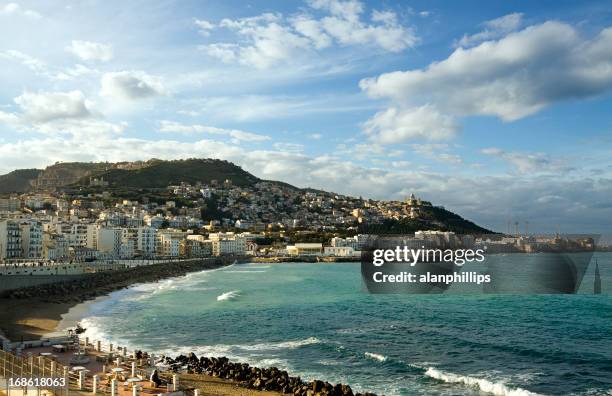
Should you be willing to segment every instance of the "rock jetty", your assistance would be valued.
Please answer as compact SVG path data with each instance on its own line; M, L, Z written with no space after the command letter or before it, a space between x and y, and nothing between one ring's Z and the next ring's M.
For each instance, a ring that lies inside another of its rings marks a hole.
M257 390L274 391L297 396L377 396L373 393L354 393L349 385L339 384L334 385L328 382L317 380L307 382L298 377L291 376L285 371L275 367L267 368L253 367L246 363L231 363L227 357L197 357L193 352L188 355L181 355L175 358L165 357L164 361L169 366L171 371L176 373L183 372L190 374L205 374L211 376L233 381L246 388Z

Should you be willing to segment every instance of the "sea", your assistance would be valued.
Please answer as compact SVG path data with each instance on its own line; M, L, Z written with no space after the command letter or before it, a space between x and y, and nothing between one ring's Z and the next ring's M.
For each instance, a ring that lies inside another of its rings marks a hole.
M134 285L88 305L81 322L89 337L169 356L192 352L199 356L226 356L234 360L262 367L276 366L306 380L315 379L348 384L355 390L391 395L612 395L612 293L605 289L601 295L593 295L589 284L592 274L587 271L583 287L576 295L418 294L369 294L364 287L359 263L299 263L259 264L251 263L195 273L154 283ZM612 284L612 253L596 253L604 286ZM504 259L509 265L525 256L508 254Z

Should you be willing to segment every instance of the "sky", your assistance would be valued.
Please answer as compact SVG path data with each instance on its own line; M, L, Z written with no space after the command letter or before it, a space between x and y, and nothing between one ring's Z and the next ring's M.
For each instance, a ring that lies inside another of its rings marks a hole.
M612 9L607 1L398 1L333 0L275 1L37 1L0 2L0 175L21 168L41 168L59 161L114 161L203 157L226 159L261 178L374 199L404 199L412 192L493 230L506 231L508 222L529 222L530 231L612 233Z

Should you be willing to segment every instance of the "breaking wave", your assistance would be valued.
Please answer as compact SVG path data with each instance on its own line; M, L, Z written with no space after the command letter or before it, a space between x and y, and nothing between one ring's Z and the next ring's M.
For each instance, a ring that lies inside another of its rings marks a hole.
M368 358L372 358L370 359L376 360L380 362L385 362L387 359L387 357L383 355L369 352L365 352L364 355Z
M233 290L235 291L230 291L217 296L217 301L221 301L232 300L238 297L239 297L239 290Z
M521 388L512 388L500 382L493 382L485 379L462 375L441 371L433 367L428 367L424 374L429 377L438 380L448 383L462 384L468 386L476 388L483 392L499 396L538 396L540 395Z

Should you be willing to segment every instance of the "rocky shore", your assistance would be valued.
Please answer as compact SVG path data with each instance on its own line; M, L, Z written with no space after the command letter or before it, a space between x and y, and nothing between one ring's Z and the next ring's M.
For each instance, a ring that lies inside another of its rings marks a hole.
M275 367L267 368L253 367L246 363L231 363L227 357L197 357L193 352L188 355L181 355L175 358L165 357L165 363L169 366L171 371L178 373L184 371L190 374L203 374L232 381L245 388L261 391L274 391L285 394L291 394L295 396L377 396L373 393L354 393L349 385L341 384L333 384L318 380L307 382L298 377L291 376L285 371Z
M167 278L181 276L191 272L218 268L233 263L235 258L224 257L226 258L203 259L184 262L177 262L138 266L119 270L92 273L71 281L54 283L13 290L0 294L0 298L11 299L22 299L43 298L47 301L55 303L65 303L69 302L78 303L95 298L137 283L154 282Z

